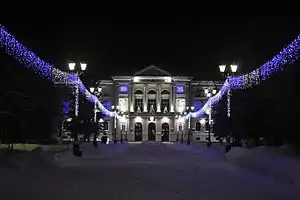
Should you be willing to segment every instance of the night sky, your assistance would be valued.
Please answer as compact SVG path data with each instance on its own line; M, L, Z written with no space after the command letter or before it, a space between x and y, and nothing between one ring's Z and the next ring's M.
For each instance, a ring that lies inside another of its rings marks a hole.
M246 73L260 66L292 41L300 32L300 15L279 15L275 16L259 15L246 15L244 16L223 16L173 17L156 19L152 17L148 19L138 17L134 18L103 16L68 16L49 19L34 19L22 18L6 20L0 22L20 41L43 59L53 64L60 69L67 70L68 60L77 62L84 61L88 63L88 72L85 77L96 79L107 79L115 75L132 75L136 72L152 64L162 68L176 76L184 75L207 80L221 78L218 69L219 64L229 64L234 63L240 65L240 73Z

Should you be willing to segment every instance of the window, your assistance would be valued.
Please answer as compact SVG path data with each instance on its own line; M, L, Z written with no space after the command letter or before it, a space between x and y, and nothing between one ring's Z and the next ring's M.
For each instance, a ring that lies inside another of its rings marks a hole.
M165 112L169 112L170 110L169 111L169 106L170 100L169 102L170 95L169 91L165 90L164 89L161 93L162 98L161 101L161 109L165 114Z
M104 123L104 130L108 130L108 122L106 120Z
M137 91L136 89L135 96L135 103L134 108L135 112L142 112L143 110L143 94L142 90L138 89Z
M169 111L169 101L170 103L169 99L161 99L161 108L164 113L166 109L168 113Z
M141 98L136 98L135 101L135 112L142 112L143 110L143 99Z
M128 110L128 98L119 98L119 103L120 111L123 112L127 112Z
M128 86L124 85L120 86L119 87L119 93L126 94L128 93Z
M200 131L201 130L201 126L200 122L197 122L196 125L196 131Z
M125 130L126 125L124 124L122 124L121 129L122 131L126 131Z
M150 90L148 93L148 103L147 108L148 112L152 113L156 112L156 91L154 90Z
M176 99L176 106L177 112L180 112L178 113L183 112L184 112L184 111L186 108L186 103L185 99Z
M184 86L180 85L176 86L176 94L184 94Z
M148 99L148 107L147 107L149 112L155 112L156 110L156 99Z

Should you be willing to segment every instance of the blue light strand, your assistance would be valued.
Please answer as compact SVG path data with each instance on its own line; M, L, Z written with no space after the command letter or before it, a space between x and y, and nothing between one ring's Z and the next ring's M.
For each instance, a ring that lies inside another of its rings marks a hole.
M82 83L77 74L70 74L59 70L42 60L32 52L26 48L4 29L4 28L0 23L0 47L4 48L5 52L10 55L20 63L26 67L31 69L42 77L55 83L59 82L74 87L74 83L77 85L80 91L86 98L94 103L97 103L101 111L112 117L116 115L119 117L115 112L111 112L104 107L96 96L89 93L89 92ZM192 117L198 117L204 115L206 110L211 106L219 102L220 100L227 92L230 88L234 90L243 89L247 89L259 84L260 82L269 78L277 72L283 70L284 65L291 64L298 60L300 51L300 34L294 41L275 56L269 61L259 68L247 74L235 77L228 77L219 92L208 100L206 104L198 112L190 113L184 118L191 116Z
M51 81L55 84L65 84L70 87L74 88L78 87L80 93L90 101L97 104L100 110L106 115L112 117L117 115L118 119L120 116L115 113L117 112L111 112L104 107L96 96L92 95L86 88L82 82L79 78L78 74L72 74L64 72L55 68L50 64L44 61L31 51L25 47L19 42L10 34L6 31L4 27L0 23L0 47L4 49L6 53L14 58L18 62L25 67L32 70L46 80ZM76 90L74 95L77 95Z
M225 82L220 91L215 95L208 99L206 103L203 108L198 111L191 114L194 118L203 116L208 107L215 104L219 102L229 89L236 90L252 88L254 86L258 85L262 81L266 80L274 75L275 73L283 70L285 65L289 65L292 64L299 59L300 51L300 35L298 35L296 39L289 45L272 58L271 60L267 62L259 68L254 70L250 73L239 76L233 77L228 77Z

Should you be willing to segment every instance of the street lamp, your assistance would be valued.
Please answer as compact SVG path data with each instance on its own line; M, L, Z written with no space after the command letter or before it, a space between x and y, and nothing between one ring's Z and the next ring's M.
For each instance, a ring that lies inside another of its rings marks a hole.
M191 129L191 122L192 118L191 117L191 113L194 109L194 106L189 106L191 107L187 106L186 109L189 113L188 118L188 134L187 141L187 145L190 145L190 141Z
M211 130L210 123L211 121L212 107L211 107L206 110L206 114L209 115L208 126L208 133L207 146L209 147L211 144ZM209 88L210 89L206 88L208 89L204 89L205 95L208 97L206 98L210 98L211 96L216 94L217 93L217 89L213 89ZM225 69L226 68L221 67L220 68L221 71L221 68L224 73Z
M229 76L233 76L237 71L238 67L239 66L235 64L231 64L230 67L230 71L228 72L226 72L226 65L219 65L220 72L221 72L226 79ZM230 99L231 95L231 89L229 86L227 93L227 114L229 125L229 135L231 131L230 125L231 127L231 97Z
M95 126L93 141L95 147L97 147L97 133L98 128L97 113L98 112L97 107L97 103L95 100L94 105L94 128ZM102 92L102 88L99 86L97 86L96 89L96 91L94 87L90 87L90 92L95 95L99 100L103 94Z
M211 97L213 94L214 96L217 92L217 89L206 88L205 90L204 88L204 92L207 98L208 96L208 98Z
M210 147L212 143L211 140L211 124L212 118L211 120L212 111L212 107L208 108L206 111L207 116L208 114L208 123L207 121L208 125L208 136L207 143L207 147Z
M75 84L75 118L77 118L79 113L79 87L78 85L79 77L85 70L86 72L87 64L85 63L80 63L80 69L76 69L76 63L72 62L71 62L69 63L68 64L69 70L74 73L74 72L78 74L78 81L77 79L75 83L72 83L73 85ZM73 145L73 149L74 153L76 156L80 156L81 152L79 146L78 136L77 131L76 131L74 135ZM78 119L75 120L78 121ZM77 121L76 123L78 123Z
M80 76L85 70L86 72L87 64L85 63L80 63L80 68L78 69L76 68L76 64L77 63L71 62L69 63L68 64L69 70L76 73ZM78 115L79 109L79 88L77 82L76 82L72 84L75 84L75 117L79 116ZM77 81L79 81L78 79Z
M123 131L126 131L125 137L125 141L127 141L127 132L125 123L127 123L127 120L129 116L128 115L123 113L122 111L121 114L121 133L120 133L121 135L120 142L123 143Z
M114 118L114 129L113 138L115 145L117 142L117 129L116 131L117 127L117 115L119 111L119 106L116 106L112 105L111 108L114 113L115 111Z
M181 131L181 142L182 144L184 140L183 133L184 135L183 129L184 121L183 116L186 115L186 112L182 113L184 112L180 112L177 116L176 114L177 122L178 124L179 122L179 126L177 127L179 127L178 133L179 131ZM177 141L179 140L178 135L178 134L177 132Z

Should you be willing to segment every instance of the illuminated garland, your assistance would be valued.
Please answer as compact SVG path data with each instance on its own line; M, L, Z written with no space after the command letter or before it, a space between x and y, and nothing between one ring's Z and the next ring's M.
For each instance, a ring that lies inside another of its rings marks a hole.
M228 89L227 94L227 116L230 117L231 113L231 91L232 90Z
M79 95L80 92L84 96L90 101L97 104L99 108L104 114L112 117L116 115L119 117L116 112L111 112L104 107L96 96L92 95L85 87L80 79L79 80L78 74L72 74L64 72L55 68L48 63L44 61L31 51L26 48L4 29L4 28L0 23L0 47L4 48L5 52L16 60L22 65L32 70L43 78L50 81L54 83L65 84L70 87L74 88L74 87L79 89L75 91L75 95ZM75 111L75 115L78 114L78 110L76 110ZM77 104L80 102L75 102ZM77 106L75 105L78 109L78 104Z
M233 77L228 77L225 82L220 91L216 95L209 98L205 105L198 111L193 113L188 113L193 117L199 117L204 116L205 112L210 106L215 104L219 102L223 96L227 93L228 90L235 90L252 88L253 86L257 85L262 81L266 80L272 76L277 72L283 70L285 65L292 64L299 59L300 51L300 35L294 40L294 41L275 56L269 61L260 67L261 68L256 69L249 73L244 75ZM229 110L230 108L230 102L229 104ZM186 120L188 116L185 116Z
M37 73L42 77L55 83L62 83L72 87L77 86L80 93L84 95L88 100L98 105L99 109L106 115L113 117L121 117L115 112L111 112L104 107L96 96L92 95L85 87L80 79L79 80L78 74L71 74L58 70L48 63L42 60L32 52L26 48L4 29L4 28L0 23L0 47L4 48L7 54L11 55L15 59L21 64ZM262 81L266 80L272 76L277 72L283 70L284 65L291 64L298 60L300 52L300 34L294 41L275 56L269 61L259 68L247 74L235 77L228 77L221 89L216 95L210 97L206 103L199 111L187 114L184 118L187 119L189 116L194 117L199 117L204 115L206 110L220 101L225 94L230 90L247 89L259 84ZM230 102L229 104L229 111L230 109Z
M77 117L79 112L79 89L76 84L75 89L75 117Z

